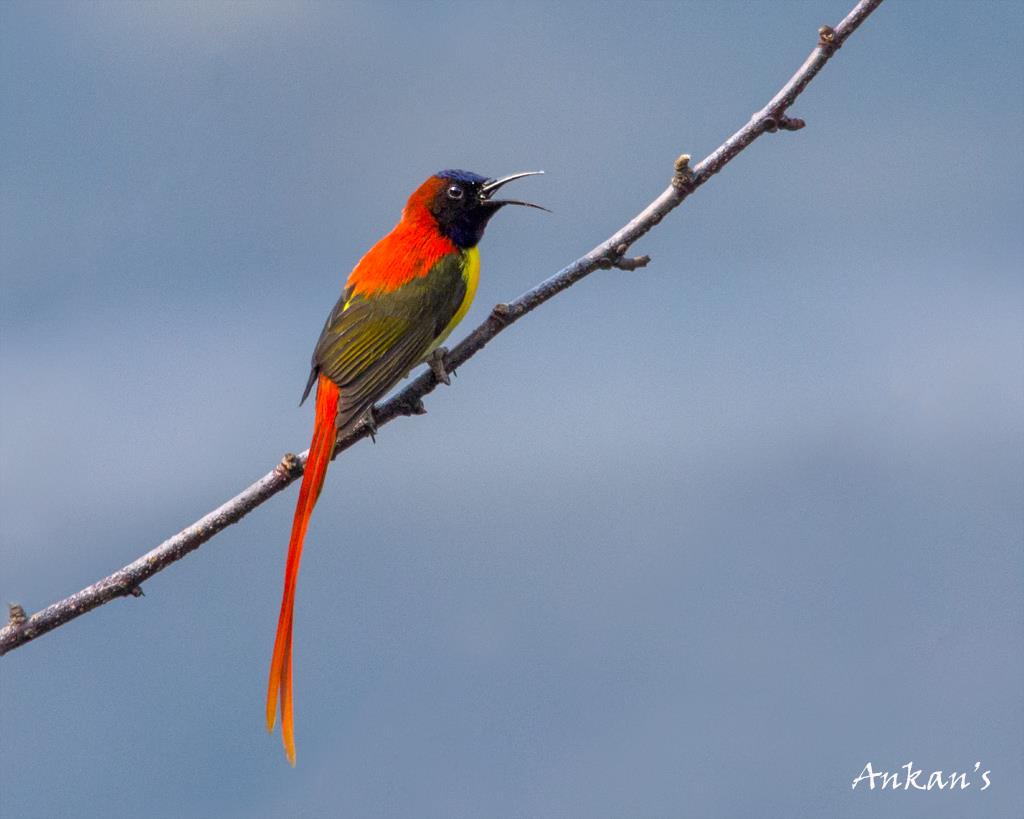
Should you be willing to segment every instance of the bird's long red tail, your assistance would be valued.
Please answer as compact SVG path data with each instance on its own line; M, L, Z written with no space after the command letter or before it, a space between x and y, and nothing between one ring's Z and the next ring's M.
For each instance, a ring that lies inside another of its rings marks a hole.
M338 387L322 374L318 378L314 430L294 516L286 561L283 595L270 670L266 706L266 722L268 731L274 731L279 696L282 725L282 741L289 761L294 767L295 761L292 692L292 628L295 591L303 544L310 517L321 490L333 450L336 433L335 426L339 397Z

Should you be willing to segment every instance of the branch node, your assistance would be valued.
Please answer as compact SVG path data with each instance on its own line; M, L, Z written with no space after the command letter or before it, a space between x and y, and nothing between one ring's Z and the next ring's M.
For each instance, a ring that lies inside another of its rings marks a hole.
M145 596L141 585L135 585L126 591L126 595L138 598Z
M613 249L609 251L596 261L596 267L603 269L610 269L615 268L628 271L634 270L647 265L650 261L650 257L646 255L634 257L624 257L630 246L626 243L621 243Z
M13 603L9 603L9 618L8 625L14 627L22 626L28 619L24 609L20 604L11 602Z
M693 187L693 172L689 164L692 157L688 154L681 154L676 160L674 164L674 172L671 181L671 185L676 189L682 192L687 193L691 191Z
M804 120L797 118L792 118L781 112L780 114L771 116L765 119L763 127L765 132L774 133L779 130L792 131L796 131L804 128L806 124Z
M289 452L284 454L274 471L280 475L285 476L294 472L298 465L298 460L295 454Z
M651 260L649 255L643 255L635 257L621 257L615 262L614 266L619 269L629 271L635 270L646 266Z
M831 26L823 25L818 29L819 37L818 46L822 48L829 57L842 45L836 38L836 32Z
M506 303L498 303L492 310L491 316L502 326L511 323L512 313L512 309L510 305Z

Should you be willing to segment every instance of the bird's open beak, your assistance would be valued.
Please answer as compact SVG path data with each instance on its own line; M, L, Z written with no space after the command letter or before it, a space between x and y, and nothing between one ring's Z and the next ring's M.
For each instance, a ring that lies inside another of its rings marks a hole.
M543 171L530 171L512 174L498 179L487 181L481 188L479 192L480 201L496 207L510 204L530 207L550 212L547 208L528 202L517 200L495 200L490 198L496 191L509 182L524 177L543 174Z

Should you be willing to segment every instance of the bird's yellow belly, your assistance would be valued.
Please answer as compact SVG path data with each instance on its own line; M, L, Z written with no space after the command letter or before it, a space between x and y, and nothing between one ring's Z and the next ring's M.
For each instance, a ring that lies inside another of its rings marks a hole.
M479 281L480 261L478 248L474 247L465 252L462 270L462 276L466 286L466 291L464 299L455 314L438 337L432 343L427 353L431 352L444 342L457 325L462 321L470 308L476 293Z

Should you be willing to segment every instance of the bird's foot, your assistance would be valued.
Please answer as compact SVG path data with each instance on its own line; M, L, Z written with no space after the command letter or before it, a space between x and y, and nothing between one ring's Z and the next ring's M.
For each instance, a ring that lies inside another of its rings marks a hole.
M372 443L376 444L376 434L378 430L378 427L375 414L375 406L371 406L364 414L363 421Z
M432 351L427 360L429 366L438 382L450 386L450 381L449 373L445 365L445 358L448 352L447 348L441 346ZM450 374L455 375L454 369Z

